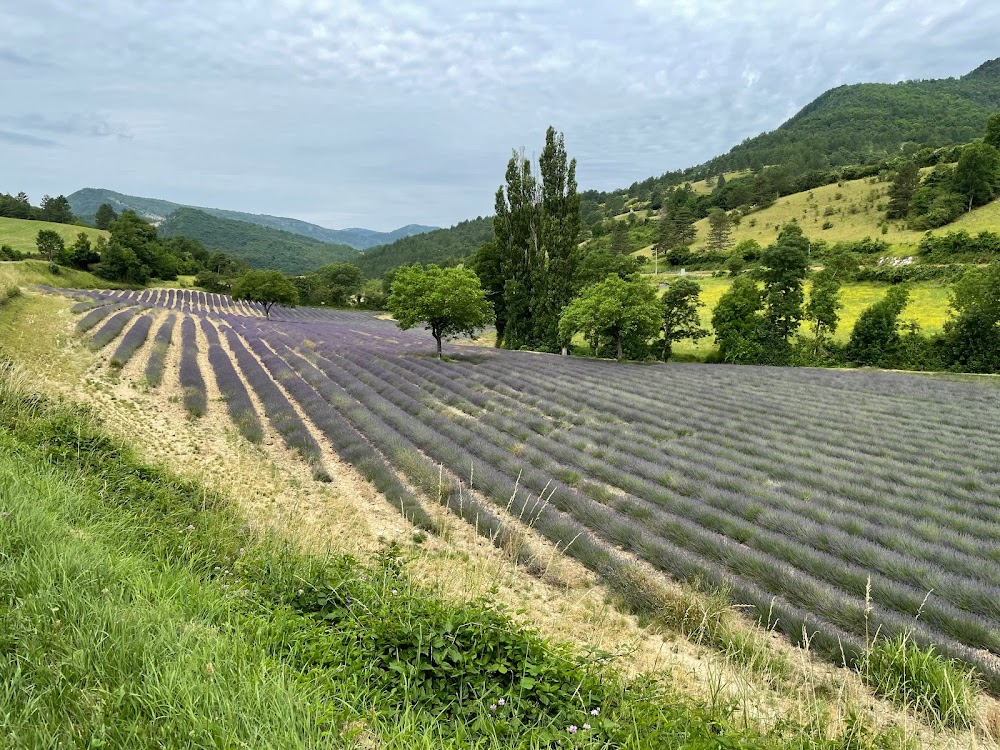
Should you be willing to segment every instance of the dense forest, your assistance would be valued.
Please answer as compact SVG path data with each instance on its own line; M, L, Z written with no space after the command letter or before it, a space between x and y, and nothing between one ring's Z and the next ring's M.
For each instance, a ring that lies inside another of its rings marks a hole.
M353 260L358 257L358 251L346 245L336 245L313 240L303 236L234 220L215 217L196 209L182 208L173 212L159 227L160 234L166 238L179 235L197 240L207 247L224 252L257 268L270 268L290 274L301 274L333 262Z
M453 265L471 256L483 243L491 241L493 237L492 218L480 218L464 221L448 229L441 229L405 238L390 244L370 249L357 257L353 262L360 267L367 277L378 278L394 268L415 263L435 263L441 265Z

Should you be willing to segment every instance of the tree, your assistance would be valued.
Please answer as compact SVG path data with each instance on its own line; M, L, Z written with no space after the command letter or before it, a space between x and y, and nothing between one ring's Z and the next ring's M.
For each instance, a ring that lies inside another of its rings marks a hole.
M503 296L505 316L502 337L498 342L507 348L514 349L529 347L535 343L534 303L537 298L536 287L541 284L545 265L541 237L541 222L537 183L531 169L531 164L522 152L513 155L508 163L505 185L499 188L496 195L494 224L495 244L499 254L500 270L497 281L502 283L501 289L490 289L491 296L499 291Z
M617 359L622 360L624 340L630 339L638 343L645 343L660 330L662 323L662 313L653 287L643 279L625 280L615 275L610 275L604 280L588 287L566 307L560 320L560 336L568 342L576 332L583 332L596 353L599 349L602 338L610 338L614 345Z
M977 206L983 205L993 199L1000 183L1000 150L984 142L974 142L963 149L954 173L954 190L966 199L968 212Z
M64 196L59 196L54 198L47 195L42 198L40 214L40 218L45 221L68 224L72 223L75 219L72 213L68 199Z
M727 213L719 207L713 207L709 212L708 216L709 230L709 237L707 246L710 251L718 253L722 253L726 251L732 243L731 236L731 222Z
M36 244L39 254L46 258L51 264L65 249L65 243L61 236L53 230L44 229L39 231L36 237Z
M920 184L919 171L915 163L907 161L896 172L888 191L889 201L886 215L887 219L902 219L908 215L914 194Z
M899 330L899 316L905 308L909 298L909 290L903 285L890 288L883 299L876 302L863 311L854 326L847 348L847 355L850 360L860 365L891 366L895 361L901 342Z
M987 123L986 131L983 140L985 143L999 150L1000 150L1000 112L990 117Z
M407 330L423 322L436 341L438 359L442 358L442 338L461 333L473 335L493 321L493 311L478 277L472 270L464 267L441 268L432 264L425 269L417 265L398 269L386 304L401 329Z
M360 268L350 263L332 263L321 267L315 272L318 282L318 288L313 291L312 301L338 307L343 307L347 305L351 297L360 292L363 281L363 276Z
M99 229L105 230L109 229L111 225L118 217L112 206L107 203L103 203L97 210L95 214L95 226Z
M839 311L843 306L840 297L841 282L834 269L825 268L813 275L808 303L805 308L805 318L812 324L814 333L813 352L814 357L819 354L836 331L839 321Z
M730 288L720 299L713 311L711 320L722 361L729 363L754 363L760 358L760 312L762 308L761 294L756 282L746 277L737 277Z
M696 341L708 335L708 331L701 327L699 309L705 305L700 299L700 287L697 282L681 276L669 286L661 298L663 343L662 356L663 361L667 361L671 356L673 343L683 339L691 339Z
M544 295L539 304L541 315L536 314L536 335L543 348L555 348L556 344L566 343L559 340L558 325L562 310L571 302L577 291L574 281L580 258L579 242L581 230L580 203L576 180L576 161L567 157L563 135L550 126L547 130L545 146L539 158L539 170L541 177L541 235L546 264L542 289Z
M629 280L640 272L643 264L642 260L632 255L620 255L614 254L607 250L597 249L584 255L578 266L575 281L575 287L581 289L601 281L611 275L615 275L624 279Z
M695 225L695 217L687 204L682 204L673 213L671 218L677 239L677 244L684 246L689 246L696 240L697 232Z
M955 315L945 323L944 330L952 361L964 370L976 372L996 372L1000 367L1000 278L1000 263L996 262L985 268L970 268L952 288L950 305Z
M63 262L68 265L81 270L86 270L93 264L100 262L100 256L98 252L93 249L89 238L85 233L79 232L74 243L67 251L64 256Z
M621 255L627 255L631 253L631 250L628 231L628 224L624 221L617 220L612 223L611 238L611 250L612 254Z
M268 319L271 308L276 304L291 306L297 305L299 299L297 289L288 277L279 271L271 270L252 270L243 274L234 284L232 288L232 295L234 299L243 300L259 303L264 306L265 314Z
M808 270L810 244L799 226L793 222L783 227L775 243L766 248L761 258L761 279L764 284L763 302L765 307L764 326L763 331L769 351L775 361L783 361L789 353L788 340L797 329L801 321L804 296L803 286Z
M575 161L567 158L563 137L551 127L546 132L546 144L539 159L540 184L532 172L531 164L521 151L514 154L508 163L505 185L497 190L494 229L496 258L488 258L491 270L483 275L490 280L489 296L494 298L503 293L502 328L498 329L499 343L508 348L540 348L553 351L559 349L558 319L562 309L570 300L575 292L573 281L579 257L578 245L581 226L580 204L575 175Z

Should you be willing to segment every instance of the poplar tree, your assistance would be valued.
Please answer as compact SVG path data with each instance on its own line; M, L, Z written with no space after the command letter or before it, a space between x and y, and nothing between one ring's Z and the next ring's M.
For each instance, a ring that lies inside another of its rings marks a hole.
M537 182L532 172L531 164L522 151L514 153L508 163L505 185L499 188L496 195L494 226L496 248L501 257L500 264L504 309L506 313L506 323L501 344L508 349L531 347L534 342L534 308L538 295L536 287L541 280L545 268L541 238L541 215Z
M539 160L540 181L533 173L531 163L522 152L515 152L508 164L505 184L497 190L494 224L495 246L482 258L489 261L490 272L484 280L489 298L502 297L502 328L498 328L498 344L510 349L531 348L557 351L565 342L559 331L559 321L563 308L575 297L577 269L579 264L580 204L575 175L576 162L567 158L563 135L550 126L546 134L546 143Z
M567 344L559 334L559 321L562 311L573 299L577 290L574 283L580 259L579 236L581 231L580 202L576 180L576 161L567 157L563 135L550 126L546 133L546 143L539 160L539 169L541 176L541 217L542 243L546 264L543 280L536 288L536 293L541 292L536 311L536 333L540 347L554 350Z

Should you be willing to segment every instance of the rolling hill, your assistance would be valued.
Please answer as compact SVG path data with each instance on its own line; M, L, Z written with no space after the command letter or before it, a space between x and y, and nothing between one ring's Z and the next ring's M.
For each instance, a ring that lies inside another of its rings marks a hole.
M458 223L453 227L434 231L401 239L393 243L371 249L361 254L354 261L370 279L380 277L393 268L414 263L435 263L444 265L455 264L469 257L484 243L493 240L493 217L478 218Z
M231 256L245 260L253 267L276 269L292 275L308 272L328 263L353 261L358 257L359 251L347 245L326 243L297 234L216 216L191 208L177 208L159 225L158 233L165 237L180 235L199 241L210 249L223 251Z
M192 208L216 217L243 222L299 235L325 243L344 244L359 250L393 242L399 239L437 229L433 227L411 224L386 233L362 228L351 228L340 230L331 229L296 219L182 204L159 199L127 195L106 189L94 188L84 188L68 196L73 213L87 221L92 221L95 213L101 204L108 203L118 211L131 210L156 223L166 220L177 210L183 208Z
M0 217L0 245L7 245L22 253L37 253L36 237L40 230L51 230L59 234L67 245L72 244L81 232L86 234L93 243L99 237L109 237L108 232L88 227L74 225L31 220Z

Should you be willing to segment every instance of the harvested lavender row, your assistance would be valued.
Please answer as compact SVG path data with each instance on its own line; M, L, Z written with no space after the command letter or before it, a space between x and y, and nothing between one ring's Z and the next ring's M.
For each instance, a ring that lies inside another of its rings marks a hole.
M207 408L207 397L206 386L197 361L198 353L195 322L191 317L185 317L182 322L181 329L181 353L179 377L183 395L183 403L185 408L192 416L199 417L203 416Z
M240 370L253 389L264 406L266 416L290 449L296 450L313 465L318 478L322 478L321 449L287 399L267 373L246 348L238 335L231 328L222 328L229 347L236 359Z
M161 384L165 366L166 353L172 341L173 331L176 319L175 315L169 314L158 330L155 336L145 372L146 381L149 386L155 388Z
M314 386L314 380L304 373L301 378L290 370L287 364L265 347L260 340L251 336L247 340L251 348L259 357L273 377L278 378L328 440L341 458L352 465L384 495L392 506L398 510L408 521L421 528L432 531L435 527L433 520L427 513L417 496L404 485L390 466L365 438L345 419L330 407Z
M94 308L77 323L76 330L79 333L84 333L90 330L109 315L123 309L126 305L118 304L110 304Z
M98 350L104 347L119 336L126 325L139 310L135 307L127 307L108 318L106 322L93 334L88 344L89 348L94 351Z
M251 399L243 382L228 355L222 347L217 330L206 318L201 318L201 326L208 342L208 358L215 374L216 381L225 401L228 414L240 433L252 443L260 443L263 439L263 429Z
M119 369L125 366L139 348L146 342L152 323L152 315L141 315L123 338L110 361L110 366Z
M91 299L78 302L71 307L71 313L80 313L88 311L101 306L108 305L110 301L103 299Z

